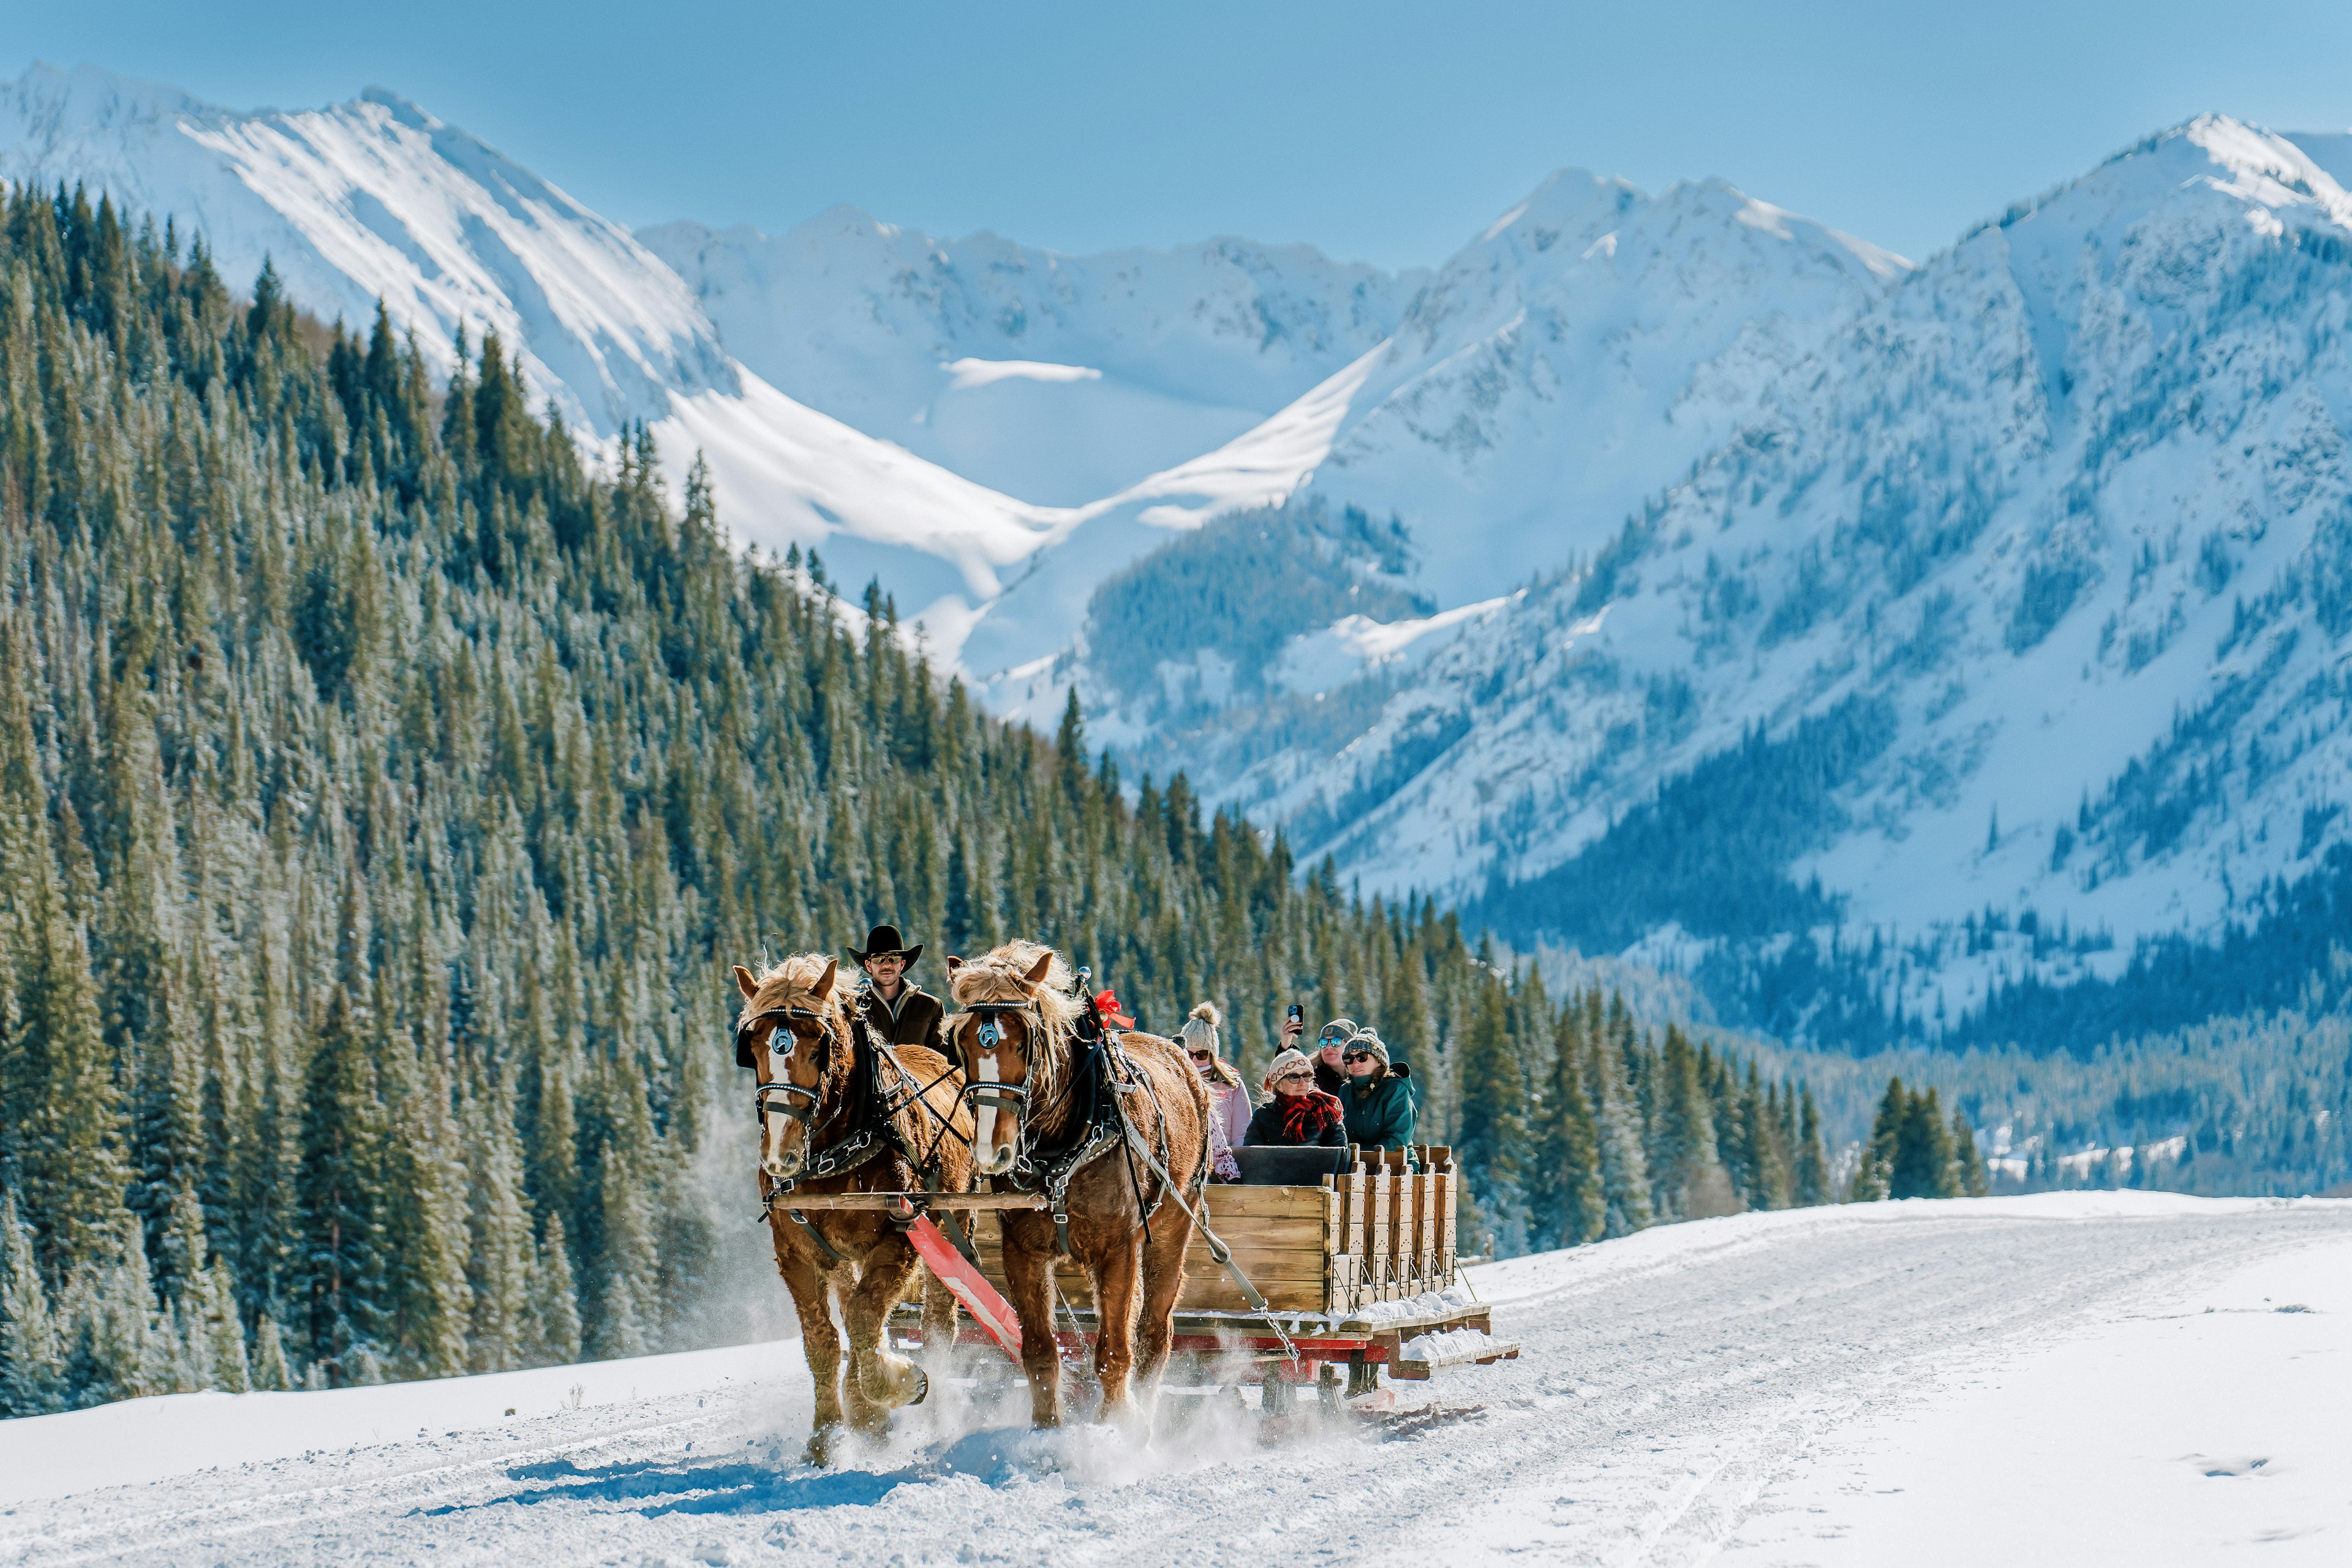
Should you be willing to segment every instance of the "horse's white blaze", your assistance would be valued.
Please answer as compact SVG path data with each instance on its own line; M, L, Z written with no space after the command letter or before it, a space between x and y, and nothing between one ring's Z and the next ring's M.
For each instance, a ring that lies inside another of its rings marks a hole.
M976 1105L975 1147L981 1166L993 1168L997 1155L994 1135L997 1108L992 1099L984 1099ZM986 1085L999 1082L998 1066L993 1051L978 1052L976 1073L979 1082Z
M763 1144L762 1163L771 1174L781 1179L787 1174L783 1168L782 1137L791 1119L778 1111L764 1111L762 1118Z

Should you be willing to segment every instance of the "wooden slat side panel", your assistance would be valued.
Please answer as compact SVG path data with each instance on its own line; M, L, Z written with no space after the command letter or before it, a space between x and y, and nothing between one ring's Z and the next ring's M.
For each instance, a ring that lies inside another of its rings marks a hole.
M1244 1312L1252 1310L1237 1287L1221 1270L1215 1279L1189 1279L1179 1304L1179 1310L1207 1312ZM1325 1310L1325 1283L1254 1281L1271 1310L1292 1312L1320 1312Z
M1321 1219L1337 1201L1332 1190L1320 1187L1255 1186L1234 1184L1212 1184L1205 1194L1207 1212L1213 1225L1225 1216L1294 1216Z

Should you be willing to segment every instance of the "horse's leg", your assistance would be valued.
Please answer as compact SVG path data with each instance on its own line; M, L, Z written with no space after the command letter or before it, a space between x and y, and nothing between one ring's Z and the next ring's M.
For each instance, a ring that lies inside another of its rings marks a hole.
M1171 1203L1163 1204L1153 1222L1151 1238L1142 1250L1139 1322L1135 1391L1145 1422L1150 1420L1172 1339L1171 1318L1183 1287L1185 1257L1193 1228L1191 1217Z
M888 1349L887 1335L888 1317L904 1295L918 1261L911 1246L897 1234L887 1234L861 1260L859 1282L846 1299L845 1318L849 1335L855 1380L860 1393L880 1410L919 1403L929 1392L929 1378L917 1365Z
M1132 1426L1136 1415L1129 1395L1129 1379L1132 1364L1140 1237L1118 1235L1091 1260L1097 1310L1097 1339L1095 1365L1101 1392L1101 1417ZM1115 1219L1109 1224L1124 1229Z
M936 1374L946 1374L956 1363L956 1335L958 1299L935 1273L924 1268L921 1325L923 1346L922 1361Z
M1033 1396L1033 1426L1051 1428L1061 1424L1060 1361L1055 1337L1051 1272L1054 1258L1050 1243L1039 1243L1009 1219L1001 1230L1003 1262L1008 1299L1022 1324L1021 1358Z
M804 1352L814 1385L814 1427L805 1455L810 1464L827 1465L844 1415L841 1399L841 1342L832 1316L830 1280L809 1258L788 1257L779 1246L779 1268L791 1292L800 1321Z

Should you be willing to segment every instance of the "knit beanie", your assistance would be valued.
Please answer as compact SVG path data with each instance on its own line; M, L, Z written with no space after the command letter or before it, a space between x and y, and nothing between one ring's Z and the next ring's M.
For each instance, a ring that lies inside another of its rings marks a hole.
M1220 1013L1212 1002L1202 1001L1192 1009L1187 1020L1178 1032L1179 1040L1189 1049L1205 1049L1213 1055L1221 1055L1219 1027L1222 1021Z
M1270 1091L1277 1079L1290 1072L1311 1070L1311 1058L1297 1049L1285 1049L1277 1054L1269 1065L1263 1079L1263 1086Z
M1369 1051L1384 1073L1390 1066L1390 1058L1384 1044L1373 1029L1368 1026L1359 1029L1347 1042L1342 1054L1359 1051Z

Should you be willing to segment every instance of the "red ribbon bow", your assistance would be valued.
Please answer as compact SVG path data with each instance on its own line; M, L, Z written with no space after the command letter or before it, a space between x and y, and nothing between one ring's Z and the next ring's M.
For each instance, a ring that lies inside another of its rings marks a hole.
M1107 988L1096 994L1093 1000L1097 1013L1107 1021L1122 1027L1132 1027L1133 1019L1123 1014L1113 989Z

